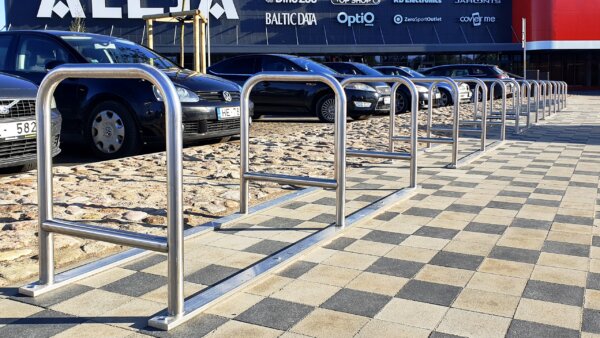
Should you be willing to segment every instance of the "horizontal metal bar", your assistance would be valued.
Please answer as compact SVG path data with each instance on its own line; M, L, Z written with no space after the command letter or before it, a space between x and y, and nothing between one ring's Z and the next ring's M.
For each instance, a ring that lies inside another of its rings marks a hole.
M205 289L199 293L185 300L185 314L168 323L164 321L165 313L161 313L148 322L151 326L167 330L187 322L199 313L225 299L234 293L271 275L270 273L276 268L282 269L295 261L310 250L322 246L352 226L364 220L370 219L383 212L388 208L404 200L411 198L419 191L420 187L402 189L348 216L345 227L338 227L333 224L299 241L287 248L249 267L237 274L211 287Z
M380 158L393 159L404 160L408 160L412 159L412 155L410 153L402 152L380 152L376 151L358 150L347 150L347 156L354 157Z
M492 143L487 145L485 151L478 150L474 152L469 154L458 160L456 166L452 165L454 164L450 164L446 167L449 169L457 169L461 167L469 164L475 160L479 158L485 154L489 154L489 152L493 150L503 143L503 141L496 141Z
M101 227L58 220L48 220L42 223L43 230L50 232L73 236L80 238L91 239L121 245L159 252L168 253L168 248L167 239L163 237L142 234L121 230L109 229Z
M325 179L308 177L294 176L285 175L277 174L261 173L253 172L247 172L242 175L245 179L253 181L273 182L275 183L296 185L305 186L313 186L325 188L329 188L333 189L337 188L337 182L332 179Z
M460 127L459 132L470 133L481 133L482 131L481 129L467 128L461 128ZM430 130L434 132L453 132L453 129L451 128L431 128Z
M455 141L451 138L435 138L419 137L417 142L426 143L452 143ZM410 137L402 136L397 136L392 139L392 140L397 141L410 141Z

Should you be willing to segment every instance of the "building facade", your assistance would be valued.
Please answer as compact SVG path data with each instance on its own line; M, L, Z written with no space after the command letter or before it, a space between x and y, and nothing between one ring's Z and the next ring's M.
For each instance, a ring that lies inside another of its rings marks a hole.
M68 30L77 18L87 32L118 36L143 44L146 38L143 15L198 8L209 17L211 44L211 57L213 61L235 54L252 53L291 53L323 59L357 60L374 64L394 64L420 68L449 63L492 63L514 73L522 74L521 17L528 19L528 69L539 70L541 75L558 80L565 80L573 85L600 86L599 63L600 25L590 17L600 11L600 0L34 0L32 6L22 6L17 0L6 0L6 22L10 29L53 29ZM155 29L155 49L162 53L175 56L179 48L178 30L174 25L160 24ZM578 13L585 14L585 29L577 29L584 24ZM191 48L191 29L185 38Z

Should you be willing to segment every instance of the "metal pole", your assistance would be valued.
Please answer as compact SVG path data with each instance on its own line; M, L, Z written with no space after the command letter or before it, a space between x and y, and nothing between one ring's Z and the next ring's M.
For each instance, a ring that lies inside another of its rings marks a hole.
M433 99L432 101L433 93L433 89L436 88L435 83L432 83L430 88L429 90L428 109L426 130L427 134L427 138L431 138L432 136L432 130L431 132L433 121ZM432 143L427 143L427 148L432 148ZM411 99L414 101L415 100L418 102L419 97L417 94L417 97Z
M154 44L153 25L153 21L152 19L148 19L147 22L148 40L148 48L150 49L154 49Z
M334 124L335 131L334 134L335 141L334 146L334 170L335 180L337 181L336 196L336 224L339 228L345 226L345 208L346 186L346 130L347 108L347 102L344 89L338 81L329 81L334 88L336 108L336 116Z

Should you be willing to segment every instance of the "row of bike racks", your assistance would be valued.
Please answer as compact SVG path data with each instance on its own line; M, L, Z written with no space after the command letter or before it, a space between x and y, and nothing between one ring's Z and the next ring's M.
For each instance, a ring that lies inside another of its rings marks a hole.
M166 310L149 320L148 325L163 330L169 330L189 320L222 296L237 289L257 276L257 271L265 272L279 264L277 259L260 261L251 269L227 279L218 287L211 288L184 300L184 249L182 151L182 118L181 105L174 85L164 73L148 65L127 65L63 65L49 72L40 85L36 103L36 112L38 127L37 158L38 162L39 252L39 281L20 287L19 292L27 296L36 297L131 260L146 252L158 252L167 254L168 305ZM489 121L487 102L487 83L491 83L491 112L493 112L493 95L495 86L499 85L503 93L501 120L504 131L506 118L506 85L503 81L488 79L457 79L458 81L476 83L476 93L482 92L482 118L477 119L479 103L475 94L474 107L475 119L471 121L460 121L459 89L456 81L448 78L421 78L417 81L431 83L430 95L438 83L450 84L454 104L452 129L443 130L432 127L432 94L428 108L427 137L418 138L418 93L413 81L401 76L349 78L340 82L331 75L274 72L258 74L247 81L241 93L240 210L239 217L249 213L249 181L258 181L336 189L336 225L313 235L296 244L304 249L333 235L348 223L352 223L392 202L411 196L418 190L417 182L418 142L452 144L452 167L459 167L458 154L460 123L481 126L461 131L481 134L480 154L489 149L486 138ZM60 83L69 78L91 78L142 79L156 86L164 99L165 109L167 176L167 237L162 237L55 219L53 213L53 188L51 140L51 102L55 90ZM335 95L334 154L334 178L330 179L276 174L250 171L249 155L250 93L255 86L263 81L298 82L320 82L328 85ZM348 149L346 131L347 100L344 89L349 83L382 82L392 83L391 102L387 151ZM346 156L403 160L409 161L410 177L408 187L393 194L397 198L378 202L346 218L345 213L346 175ZM54 233L138 248L55 275L54 256ZM407 86L411 95L410 136L395 135L396 107L396 93L401 86ZM543 92L545 105L549 87L551 103L562 107L566 105L566 84L543 82L535 85L538 99ZM410 142L410 152L396 152L393 142ZM433 137L432 132L451 132L453 137ZM282 262L293 256L286 248ZM531 86L525 86L528 91L528 100L531 95ZM186 230L186 234L194 235L199 232ZM540 106L540 100L536 99L536 111ZM218 228L213 221L210 229ZM228 215L224 221L234 219Z

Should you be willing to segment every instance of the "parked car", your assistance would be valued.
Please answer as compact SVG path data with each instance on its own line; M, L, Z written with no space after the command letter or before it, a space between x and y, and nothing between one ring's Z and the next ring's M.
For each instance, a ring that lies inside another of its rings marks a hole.
M365 64L354 62L329 62L324 64L343 74L356 75L379 76L383 76L383 73ZM411 102L409 89L405 86L401 86L398 90L396 101L396 113L402 113L408 111L410 108ZM419 93L419 107L423 108L428 106L429 98L429 92L430 84L417 84L416 86ZM440 99L440 91L434 90L436 100ZM438 101L434 101L434 105L438 105Z
M504 80L509 78L508 74L497 66L493 65L477 64L456 64L452 65L448 65L436 66L420 72L427 76L443 76L455 78L460 77L487 78L492 78ZM469 85L472 91L474 91L476 84L470 83ZM502 93L498 91L495 95L495 98L500 98ZM491 87L491 84L487 83L488 89Z
M9 168L19 170L30 170L35 168L37 151L36 144L37 123L35 106L36 102L37 86L29 81L13 76L0 73L0 168ZM61 118L53 102L51 111L52 153L53 157L59 153Z
M324 84L317 82L302 83L298 82L264 82L258 84L251 93L251 99L254 103L254 113L256 118L264 114L309 115L317 116L323 122L334 122L334 98L332 90ZM246 55L229 58L211 66L208 71L211 74L228 79L242 85L252 76L257 73L266 71L305 72L320 74L327 74L335 77L340 81L347 77L338 73L330 68L306 58L282 54L259 54L257 55ZM346 87L346 92L348 103L348 116L358 120L365 119L374 113L389 111L390 107L390 87L384 83L355 83Z
M408 67L386 66L378 66L373 68L386 75L398 75L410 78L418 79L426 76ZM445 106L452 105L453 103L451 92L452 92L450 85L443 83L438 83L437 87L440 93L440 98L438 102L440 106ZM465 103L470 102L472 97L472 93L468 84L466 83L459 83L459 103Z
M207 76L183 69L151 50L127 40L102 35L59 31L12 31L0 33L0 66L0 70L26 78L39 85L49 69L65 63L83 64L118 63L143 63L150 64L164 71L174 83L182 103L184 131L183 138L185 143L201 139L225 139L239 133L240 89L235 83L212 76ZM133 155L139 152L142 145L148 143L165 143L164 105L157 90L148 81L133 79L67 79L59 85L55 94L56 103L64 121L62 132L63 141L85 143L97 157L107 159Z

